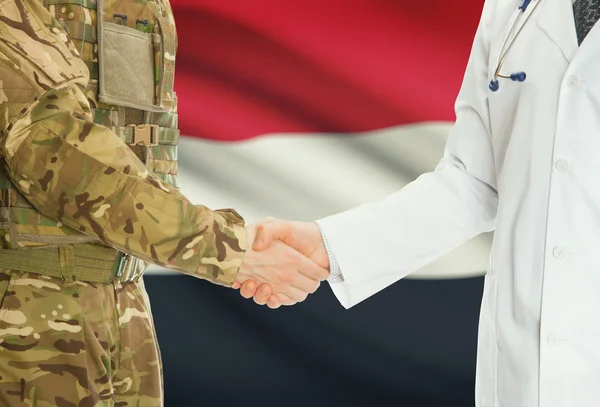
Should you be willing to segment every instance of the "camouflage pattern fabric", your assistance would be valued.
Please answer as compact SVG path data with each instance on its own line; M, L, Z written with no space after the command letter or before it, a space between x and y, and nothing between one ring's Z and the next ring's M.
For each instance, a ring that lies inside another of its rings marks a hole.
M128 10L134 17L127 23L142 24L135 17L156 18L161 26L152 25L153 31L166 37L162 47L157 47L156 61L163 61L156 85L159 102L171 109L157 114L103 104L98 101L98 70L96 0L0 0L0 166L0 250L19 250L24 247L43 246L47 239L70 239L71 244L92 239L146 261L230 287L240 267L247 242L243 219L233 209L215 210L193 204L174 187L155 175L152 170L175 177L175 149L153 149L145 165L137 148L132 149L114 133L111 126L126 126L123 117L145 120L171 128L177 128L176 98L172 91L174 56L168 50L176 49L176 37L168 0L106 0L109 7ZM47 276L8 270L0 265L0 407L159 407L163 404L161 363L148 301L141 279L134 283L92 284L79 281L67 283ZM161 11L154 17L150 11Z
M142 280L130 284L95 285L79 282L71 286L63 286L61 280L32 274L12 272L0 268L0 331L0 406L8 407L162 407L162 367L146 292Z
M60 226L92 237L148 262L164 266L226 286L232 285L242 261L246 238L243 219L233 210L214 211L200 205L193 205L179 191L152 174L129 147L106 127L93 123L90 105L85 90L89 77L89 72L78 51L60 23L36 0L5 0L0 2L0 118L1 150L11 180L27 200L42 214L59 222Z

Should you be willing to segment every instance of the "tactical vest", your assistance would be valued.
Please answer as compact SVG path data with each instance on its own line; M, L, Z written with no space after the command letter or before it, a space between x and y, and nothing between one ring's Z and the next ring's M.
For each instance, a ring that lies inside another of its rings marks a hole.
M94 123L107 127L130 146L140 160L162 180L177 188L177 147L179 136L177 110L177 99L173 89L175 59L177 40L172 10L167 0L43 0L44 5L66 31L89 69L90 79L86 94L91 106ZM15 188L4 169L4 165L0 165L0 242L4 250L30 247L71 245L92 242L91 238L39 213ZM0 260L0 267L6 266L7 259Z

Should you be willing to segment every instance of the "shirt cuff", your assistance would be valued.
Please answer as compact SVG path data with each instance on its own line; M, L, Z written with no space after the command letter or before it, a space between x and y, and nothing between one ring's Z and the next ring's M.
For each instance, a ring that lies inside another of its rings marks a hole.
M342 283L345 281L342 273L338 263L327 240L326 236L323 231L320 227L318 223L316 223L321 235L328 258L330 267L330 274L327 280L330 284L337 284Z

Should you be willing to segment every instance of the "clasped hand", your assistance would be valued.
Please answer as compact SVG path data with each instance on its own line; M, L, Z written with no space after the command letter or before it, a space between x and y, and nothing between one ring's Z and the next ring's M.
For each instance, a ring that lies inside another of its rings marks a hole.
M318 227L313 223L281 221L269 218L247 227L248 245L242 266L239 271L233 289L241 289L241 295L247 298L254 298L255 302L261 305L267 304L271 308L277 308L283 305L293 305L306 299L309 294L314 293L329 274L329 262Z

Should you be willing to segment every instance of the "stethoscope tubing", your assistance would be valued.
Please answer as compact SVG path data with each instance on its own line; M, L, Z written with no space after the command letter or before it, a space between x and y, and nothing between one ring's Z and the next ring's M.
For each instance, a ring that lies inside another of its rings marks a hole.
M524 22L520 26L518 25L526 11L531 0L523 0L518 9L517 14L502 44L493 78L490 82L489 88L493 91L498 90L498 78L503 78L521 82L525 80L526 77L525 72L517 72L510 75L503 75L500 71L515 42L542 0L537 0L533 8L525 18ZM514 30L519 26L518 30ZM509 41L512 36L512 39Z

